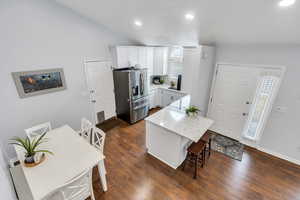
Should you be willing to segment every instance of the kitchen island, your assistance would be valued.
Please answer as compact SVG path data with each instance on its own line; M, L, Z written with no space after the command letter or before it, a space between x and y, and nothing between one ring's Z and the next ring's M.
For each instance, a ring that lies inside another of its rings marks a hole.
M213 120L200 116L187 116L184 110L190 106L191 99L190 95L186 95L168 106L146 118L146 142L147 152L158 159L175 169L183 162L186 156L188 146L193 142L197 142L213 123Z

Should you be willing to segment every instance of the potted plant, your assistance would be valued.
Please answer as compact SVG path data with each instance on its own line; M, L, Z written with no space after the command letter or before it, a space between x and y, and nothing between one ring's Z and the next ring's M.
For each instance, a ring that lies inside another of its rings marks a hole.
M186 110L185 109L187 115L190 116L196 116L200 111L197 107L193 106L188 107Z
M47 142L47 140L48 139L44 138L47 132L46 132L36 137L31 140L28 136L25 138L16 137L12 139L11 140L10 144L15 145L17 145L21 147L25 150L25 158L24 163L27 164L31 164L35 163L35 155L38 153L46 153L53 154L52 152L44 149L38 149L39 146L43 143Z
M160 79L159 81L161 85L165 83L165 80L164 79Z
M174 81L172 81L170 82L171 88L175 88L176 84Z

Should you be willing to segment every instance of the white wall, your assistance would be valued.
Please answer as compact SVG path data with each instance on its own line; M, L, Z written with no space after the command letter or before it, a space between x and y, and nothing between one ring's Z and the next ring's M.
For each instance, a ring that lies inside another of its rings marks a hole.
M88 100L83 63L85 58L109 59L110 55L107 46L115 44L128 44L128 40L107 30L103 27L79 15L68 9L57 4L51 0L29 0L25 1L13 0L2 0L0 3L0 24L1 28L0 35L0 83L1 87L0 100L1 113L0 120L1 128L0 139L7 151L7 140L16 135L24 135L23 129L43 122L50 121L54 128L64 124L68 124L75 129L79 128L80 122L80 118L84 116L88 118L92 119L92 114L91 107ZM49 94L22 99L19 98L10 72L51 68L60 67L64 68L65 75L67 86L67 90ZM13 155L12 148L9 148L9 156Z
M0 145L0 189L1 199L10 200L15 200L16 198L15 193L13 189L12 183L9 172L8 167L8 165L5 158Z
M204 116L206 115L208 107L209 98L212 79L214 71L215 55L215 47L202 45L198 48L185 48L184 50L183 71L182 90L186 92L192 96L192 100L191 104L199 108Z
M300 164L300 137L299 124L300 102L300 46L261 46L247 45L243 46L225 45L220 45L217 49L217 62L235 63L242 64L257 64L286 66L287 70L280 89L271 114L266 126L265 130L262 136L260 145L262 149L281 157ZM278 106L286 107L286 112L282 113L276 111L275 108Z

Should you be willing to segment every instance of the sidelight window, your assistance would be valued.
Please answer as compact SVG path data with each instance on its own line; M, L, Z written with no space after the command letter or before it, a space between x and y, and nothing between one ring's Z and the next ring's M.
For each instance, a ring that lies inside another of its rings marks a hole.
M278 78L273 76L264 76L261 80L257 90L256 93L252 107L249 114L248 122L245 129L244 134L245 137L252 140L258 140L260 133L262 129L263 125L266 121L267 116L271 106L271 102L273 95L275 87L278 81Z

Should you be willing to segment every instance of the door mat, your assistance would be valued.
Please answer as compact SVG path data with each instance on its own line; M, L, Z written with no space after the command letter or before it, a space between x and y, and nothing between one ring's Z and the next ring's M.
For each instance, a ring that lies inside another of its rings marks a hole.
M241 161L242 159L243 154L244 150L244 145L238 141L222 135L214 133L212 136L212 146L211 148L216 151L220 152L236 160Z

